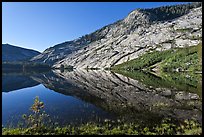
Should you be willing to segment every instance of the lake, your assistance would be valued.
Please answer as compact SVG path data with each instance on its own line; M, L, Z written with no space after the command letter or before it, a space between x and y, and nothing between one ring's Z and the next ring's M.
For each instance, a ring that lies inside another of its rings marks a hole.
M150 73L138 72L119 71L115 72L102 70L77 70L69 71L51 70L53 71L41 72L3 72L2 77L2 125L5 127L16 127L21 120L22 122L22 114L31 114L30 108L33 103L36 96L39 96L40 101L44 101L46 113L50 115L53 121L60 126L70 124L76 125L89 122L100 123L107 119L114 121L132 122L134 121L140 124L150 125L160 123L163 118L171 118L178 122L187 119L194 119L202 124L202 74L195 75L182 73L163 73L159 75L154 75Z

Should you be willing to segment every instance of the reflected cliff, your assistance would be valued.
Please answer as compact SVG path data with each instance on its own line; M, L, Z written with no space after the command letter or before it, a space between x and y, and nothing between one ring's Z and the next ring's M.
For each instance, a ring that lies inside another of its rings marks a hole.
M176 86L172 85L172 81L164 81L160 78L153 75L147 74L140 72L134 73L139 77L136 77L140 80L135 79L116 73L110 71L96 70L76 70L69 72L68 71L60 72L59 70L55 70L48 75L46 75L35 77L31 77L35 80L43 84L48 88L60 93L67 95L73 96L82 100L92 103L92 104L118 116L118 118L123 119L126 121L132 121L133 119L138 121L142 119L144 123L146 121L147 123L158 121L165 117L171 117L177 120L189 119L194 118L201 121L202 117L201 118L202 113L201 109L202 103L202 99L200 95L196 92L185 91L185 89L193 89L188 87L188 84L184 84L178 88ZM148 81L149 85L144 83ZM145 80L145 82L141 82Z
M142 123L149 124L161 122L162 119L167 117L172 118L178 121L186 119L197 119L201 124L202 118L202 108L201 85L199 84L196 86L196 81L191 81L193 80L183 82L183 78L181 78L177 75L170 74L163 77L159 77L151 74L147 74L140 72L119 72L115 73L110 71L96 70L82 70L66 71L54 70L45 73L33 74L29 76L29 80L24 80L27 82L33 83L33 85L41 83L47 88L59 93L66 95L71 96L84 101L90 103L99 108L103 109L103 110L116 116L117 117L113 119L119 119L123 120L127 122L137 121ZM12 83L16 83L11 87L14 89L20 88L18 84L17 85L15 79L11 79ZM5 86L4 91L10 91L9 86ZM4 83L5 81L3 76ZM28 84L26 85L33 86Z

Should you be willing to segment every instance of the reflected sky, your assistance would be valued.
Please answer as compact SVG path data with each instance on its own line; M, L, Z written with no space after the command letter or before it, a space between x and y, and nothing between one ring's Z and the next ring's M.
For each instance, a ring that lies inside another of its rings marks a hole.
M94 106L93 104L87 103L78 99L74 97L61 94L44 87L42 84L36 86L13 91L7 93L3 92L2 95L2 118L3 122L2 124L6 126L7 124L12 125L11 123L16 124L19 119L21 119L22 114L28 114L32 111L28 111L30 107L33 103L36 96L39 96L40 100L44 102L45 106L45 110L48 114L52 116L52 119L56 122L60 123L61 125L64 124L70 123L74 124L78 123L96 121L96 122L105 119L111 119L112 116L106 112L101 109Z

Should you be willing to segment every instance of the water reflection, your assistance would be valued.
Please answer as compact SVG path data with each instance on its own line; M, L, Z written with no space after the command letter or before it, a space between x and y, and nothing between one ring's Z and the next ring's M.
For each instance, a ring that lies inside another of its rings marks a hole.
M63 72L55 71L55 74L65 79L63 81L69 81L81 88L86 89L86 94L90 94L94 95L97 100L91 103L97 104L100 107L108 111L113 112L121 117L127 121L135 120L145 122L154 122L164 117L172 117L179 120L184 119L189 119L193 118L197 119L201 121L202 108L201 97L198 93L202 91L195 92L190 92L176 88L175 83L172 87L172 82L168 81L159 80L161 78L139 72L133 74L141 75L136 79L131 78L120 74L111 72L110 71L96 70L89 71L83 70L77 70L72 72ZM103 104L98 103L98 99L103 100ZM187 84L180 87L189 87ZM157 86L154 84L157 83Z
M8 92L20 89L36 86L36 85L40 84L40 83L34 80L29 76L31 75L26 73L20 72L6 72L8 73L3 72L2 75L2 92Z
M47 72L29 75L29 79L31 84L27 84L26 87L32 86L32 84L41 83L47 88L58 93L65 95L63 98L71 96L73 101L66 102L62 97L57 94L53 95L51 100L49 96L50 90L44 97L45 101L47 98L47 106L51 105L53 109L48 110L48 112L61 118L62 121L67 122L74 122L69 119L80 119L80 117L84 116L80 121L89 121L92 112L97 113L98 119L106 118L115 120L120 119L127 122L137 121L138 123L149 124L158 123L165 117L170 117L176 120L191 119L197 119L201 124L202 118L202 104L201 91L197 90L199 88L194 86L196 82L183 82L183 79L177 76L171 75L165 75L164 78L158 77L140 72L121 72L115 73L110 71L96 70L85 70L63 71L56 70ZM67 110L67 107L72 103L77 101L83 106L87 105L90 107L78 107L74 105ZM3 91L10 91L9 85L9 84L3 84ZM15 84L15 78L12 78L10 82ZM3 82L6 81L7 76L3 76ZM14 84L12 89L19 89L20 87L16 88ZM60 98L57 100L52 100L54 98Z

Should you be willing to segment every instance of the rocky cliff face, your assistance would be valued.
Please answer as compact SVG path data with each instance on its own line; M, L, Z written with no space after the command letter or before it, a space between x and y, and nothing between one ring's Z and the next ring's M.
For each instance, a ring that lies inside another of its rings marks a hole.
M28 49L23 48L7 44L2 44L2 62L8 62L23 61L27 61L31 58L35 56L40 54L40 52L34 50Z
M69 41L59 44L56 45L47 49L41 54L32 58L31 61L33 62L37 62L46 63L52 65L58 61L59 61L63 59L68 55L72 53L74 53L78 50L83 48L86 49L86 46L91 43L98 40L103 38L106 34L107 29L100 29L88 35L85 35L79 38L72 41Z
M31 59L30 61L35 62L45 63L53 65L52 64L64 58L66 55L71 53L79 49L88 43L86 40L80 39L75 41L70 41L59 44L49 48L44 51L43 53L36 56Z
M157 50L160 51L170 49L170 48L192 46L196 45L201 42L202 34L202 7L198 4L197 6L193 6L187 11L179 13L175 12L171 17L167 18L169 14L166 13L164 15L162 10L144 10L138 9L131 12L125 19L104 27L101 29L85 37L89 38L82 47L78 47L76 51L69 54L65 53L58 53L63 55L58 62L54 63L53 67L58 68L62 65L67 66L71 65L75 68L108 68L113 66L136 58L149 51ZM59 57L53 54L53 55L54 59L55 58ZM53 57L47 58L49 61ZM165 16L160 17L161 14ZM77 40L80 41L81 39Z

